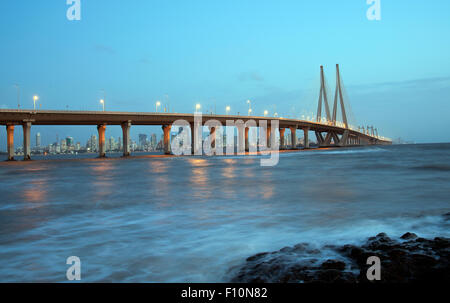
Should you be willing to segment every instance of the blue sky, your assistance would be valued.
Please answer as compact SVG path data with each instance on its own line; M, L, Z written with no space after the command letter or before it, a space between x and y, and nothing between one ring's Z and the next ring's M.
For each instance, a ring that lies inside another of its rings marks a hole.
M43 109L100 110L99 100L106 92L106 110L141 111L154 111L156 99L168 103L172 112L193 112L195 103L201 103L204 111L215 108L220 114L228 104L234 112L246 112L246 99L252 100L254 113L261 114L266 109L284 116L316 111L319 88L319 66L324 65L328 83L332 94L335 81L335 64L339 63L351 107L358 124L375 125L386 136L421 142L449 142L450 90L450 17L450 0L425 1L381 0L382 21L370 21L365 17L368 6L365 0L338 1L326 0L303 1L299 0L285 1L217 1L81 0L81 21L69 21L66 17L66 0L42 1L4 0L0 9L0 107L17 108L16 82L20 85L22 107L33 108L32 95L39 94ZM59 137L72 136L83 143L96 131L95 127L36 127L32 127L32 135L40 130L44 145L53 142L57 132ZM138 133L161 132L157 127L132 127L132 136L136 139ZM109 127L106 136L120 136L120 127ZM0 132L0 149L5 150L5 130ZM20 144L21 129L17 127L16 146Z

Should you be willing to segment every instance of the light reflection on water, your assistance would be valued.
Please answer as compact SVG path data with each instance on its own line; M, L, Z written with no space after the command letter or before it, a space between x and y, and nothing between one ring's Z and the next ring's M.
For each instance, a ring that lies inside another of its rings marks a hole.
M27 163L0 163L2 203L0 207L0 281L64 281L67 256L77 255L82 259L83 281L215 282L227 280L227 269L239 264L252 254L302 242L333 243L356 242L381 231L397 234L412 230L423 236L448 236L449 230L437 216L450 210L449 194L450 172L447 165L450 159L450 144L406 146L375 147L280 154L280 164L275 167L259 167L259 157L201 157L143 158L67 161L34 161Z

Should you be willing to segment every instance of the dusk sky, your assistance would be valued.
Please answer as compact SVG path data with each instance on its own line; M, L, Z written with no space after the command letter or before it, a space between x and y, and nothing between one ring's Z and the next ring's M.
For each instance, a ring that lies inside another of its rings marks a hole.
M374 125L383 136L419 142L450 142L450 88L450 0L423 1L381 0L381 21L371 21L366 18L367 0L335 1L330 0L254 1L217 1L81 0L81 21L68 21L66 0L41 1L4 0L0 9L0 108L17 108L17 90L14 84L20 84L21 108L33 108L32 95L37 94L44 109L101 110L100 99L106 94L106 111L154 111L156 99L168 104L170 112L193 112L196 103L202 104L203 111L216 109L218 113L224 113L228 104L232 113L247 112L246 100L250 98L255 115L262 115L264 110L284 116L300 117L303 113L316 112L319 90L319 66L324 65L330 93L335 94L335 64L339 62L345 87L357 125ZM96 128L87 126L41 127L32 127L32 146L35 133L41 132L43 144L54 142L57 133L60 138L71 136L84 145L90 134L96 134ZM162 132L160 127L136 127L132 127L132 139L136 140L138 133ZM120 126L108 127L107 136L121 136ZM0 131L0 150L6 150L6 130ZM21 146L21 127L17 127L15 146Z

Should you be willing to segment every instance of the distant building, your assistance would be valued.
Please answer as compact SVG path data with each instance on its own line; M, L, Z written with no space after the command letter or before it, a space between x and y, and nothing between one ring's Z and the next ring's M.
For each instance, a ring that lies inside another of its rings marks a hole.
M154 132L151 136L150 143L151 148L154 150L156 149L157 145L157 136Z
M96 135L92 135L88 140L86 145L86 149L91 152L97 152L98 150L98 143Z
M36 146L38 149L41 145L41 136L39 132L36 134Z
M67 137L66 139L66 143L67 147L73 147L74 145L74 141L73 137Z
M145 134L140 134L138 135L139 139L139 149L146 149L147 145L147 135Z

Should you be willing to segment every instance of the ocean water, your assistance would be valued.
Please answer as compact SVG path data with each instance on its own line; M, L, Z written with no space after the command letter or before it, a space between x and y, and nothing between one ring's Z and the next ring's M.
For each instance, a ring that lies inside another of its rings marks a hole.
M443 220L442 214L450 212L450 144L425 144L421 145L401 145L302 151L280 154L279 164L274 167L260 167L260 156L210 157L168 157L150 156L125 159L115 158L17 162L0 162L0 282L66 282L67 257L77 255L81 260L81 282L225 282L249 255L265 251L272 251L304 241L315 245L359 243L381 231L395 237L409 231L423 237L450 236L449 224Z

